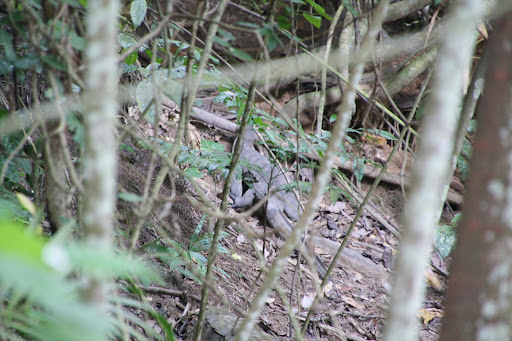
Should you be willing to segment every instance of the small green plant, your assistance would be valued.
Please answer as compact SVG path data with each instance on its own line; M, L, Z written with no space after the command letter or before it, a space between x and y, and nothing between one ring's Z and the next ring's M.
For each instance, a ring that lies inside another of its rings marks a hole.
M190 240L188 251L191 258L198 266L199 271L204 275L206 274L207 264L207 258L200 252L208 251L211 247L213 239L213 232L208 232L203 235L200 234L206 217L206 215L203 215L194 232ZM228 236L228 232L221 231L219 238L219 243L216 247L218 252L227 254L230 252L220 244L220 241ZM220 272L229 279L229 275L221 269L217 267L213 267Z
M187 166L185 173L192 177L201 178L205 169L210 174L220 171L224 179L228 173L228 167L231 161L231 153L226 151L224 145L216 142L204 139L201 142L200 150L198 150L183 146L181 152L178 157L178 163L183 166L183 164ZM165 144L165 148L170 148L170 144Z
M176 271L198 282L199 278L192 271L188 270L187 265L195 265L196 269L200 274L206 275L207 258L201 253L210 249L213 238L213 232L208 232L202 235L201 232L206 216L204 214L192 235L188 247L183 246L175 240L169 240L165 245L159 240L155 240L143 246L139 250L147 249L151 255L155 256L170 267L169 269ZM219 243L216 247L219 253L229 253L230 252ZM228 274L218 267L213 267L218 271L229 278ZM219 240L224 239L228 234L222 231Z
M0 336L10 340L34 339L41 340L106 340L108 335L121 336L119 328L128 321L143 327L147 323L126 311L106 316L92 306L81 299L81 279L88 276L105 279L128 278L135 276L149 282L161 282L157 275L147 267L128 255L102 250L74 241L71 233L73 224L69 224L49 240L41 236L40 231L30 228L27 224L3 214L0 221ZM123 330L134 336L140 335L135 325L124 325ZM161 339L155 332L154 339ZM118 297L114 293L113 300Z
M246 105L247 96L248 90L240 85L230 83L218 85L219 94L215 97L215 101L219 103L223 103L229 108L231 112L237 115L237 117L241 117L245 109Z
M23 134L20 133L9 136L4 136L0 138L0 172L5 170L3 182L5 187L11 190L23 191L28 193L30 186L29 182L27 180L31 174L33 169L33 166L30 160L26 157L22 151L16 151L23 138Z

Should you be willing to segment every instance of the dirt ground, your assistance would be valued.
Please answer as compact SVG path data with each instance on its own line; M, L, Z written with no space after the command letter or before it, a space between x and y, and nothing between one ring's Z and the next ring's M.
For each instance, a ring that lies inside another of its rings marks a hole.
M337 264L324 291L322 300L315 310L305 336L306 340L379 340L382 335L390 287L390 275L398 245L397 238L366 211L355 227L347 247L368 259L381 269L383 276L369 276L368 272L342 262ZM265 276L263 269L271 266L277 255L283 242L281 237L274 235L270 228L265 228L262 217L250 217L242 221L225 224L227 235L220 243L229 253L219 253L215 263L216 269L208 305L219 309L207 316L208 323L216 324L214 316L238 317L237 312L247 311ZM274 340L296 339L289 316L290 312L302 323L305 319L312 301L316 296L319 280L303 257L298 258L298 252L289 261L279 280L279 290L273 290L259 319L258 327ZM166 281L166 286L148 286L143 288L151 305L173 325L178 339L187 340L191 339L199 308L202 287L198 282L176 271L172 271L163 262L154 260L160 267ZM425 275L427 294L422 310L418 312L419 340L434 340L438 338L443 310L443 297L446 284L447 261L443 261L433 252L431 258L433 266ZM312 229L319 236L341 243L357 209L356 203L345 199L333 204L326 194L315 218ZM167 231L171 237L186 245L203 214L182 199L174 203L172 215L166 221ZM399 226L396 222L403 206L403 196L400 188L385 183L379 186L372 199L373 204L393 226ZM141 169L148 162L143 155L135 157L120 168L121 184L138 184L134 170L139 170L142 179L147 175ZM222 184L205 175L198 183L215 205L219 206ZM199 137L218 141L224 139L216 133L198 123L191 133ZM158 237L153 228L142 229L139 247L151 242ZM334 254L318 246L315 251L328 266ZM364 194L373 180L369 178L364 180L359 188ZM202 232L213 231L213 222L206 220ZM377 147L381 157L385 158L390 148ZM193 191L187 184L183 184L182 191ZM171 190L169 182L163 189L164 193ZM251 239L253 235L268 236L264 238ZM236 216L236 212L230 208L228 213ZM215 339L207 335L205 340ZM303 203L308 199L304 194ZM446 220L451 218L446 212ZM206 250L202 255L207 256Z

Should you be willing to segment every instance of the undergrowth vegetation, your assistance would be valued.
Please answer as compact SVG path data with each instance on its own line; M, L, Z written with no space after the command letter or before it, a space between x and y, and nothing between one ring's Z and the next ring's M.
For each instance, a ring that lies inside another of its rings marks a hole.
M238 3L254 16L269 18L257 24L243 18L220 26L216 35L209 37L203 25L213 20L195 21L193 14L170 16L165 1L123 0L123 9L119 16L117 43L120 94L116 135L118 142L120 176L113 245L110 252L99 251L84 241L83 203L85 132L83 103L86 90L84 55L87 51L86 24L88 1L83 0L45 1L4 1L0 14L0 77L1 81L0 118L0 192L0 340L174 340L178 321L171 321L148 302L146 290L155 284L165 284L171 276L190 279L202 286L209 270L229 279L234 274L208 261L208 250L238 259L236 253L229 249L228 232L215 233L212 221L219 219L227 225L236 227L235 219L222 215L215 200L207 197L199 180L207 177L220 184L228 178L234 155L222 141L203 136L185 136L184 143L175 139L181 131L188 132L188 115L209 100L226 108L225 114L240 125L247 114L248 125L263 138L258 144L271 156L272 163L298 175L301 169L308 169L314 177L332 139L331 129L339 118L333 108L319 131L303 128L298 115L285 118L274 110L276 98L265 103L273 110L258 109L250 96L256 87L266 94L264 86L248 79L248 71L237 79L238 66L272 59L287 51L305 49L314 51L312 40L297 36L299 22L309 28L326 30L333 21L333 7L324 1L306 0L280 3L275 18L269 1ZM332 179L323 190L333 205L342 200L358 206L364 200L354 197L370 167L380 170L387 166L387 160L377 161L361 149L367 143L407 152L416 142L405 140L402 125L413 141L419 122L412 123L400 111L401 119L386 119L367 125L355 119L334 156L343 164L351 162L351 170L334 167L331 171ZM438 227L435 238L436 250L442 259L448 258L454 246L458 217ZM101 315L86 289L86 282L92 278L109 281L108 316ZM314 185L311 179L299 179L284 186L286 191L309 195ZM467 176L472 142L467 138L457 165L464 181ZM262 44L256 52L236 45L239 38L232 31L245 33ZM365 16L358 4L344 0L345 15L357 18ZM385 96L372 89L371 100L384 102ZM189 206L177 207L186 213L171 216L182 198ZM411 24L421 27L426 19L421 13ZM194 96L189 112L182 111L189 96ZM242 160L235 167L249 169L255 166ZM195 82L201 84L199 97L193 87ZM207 44L214 42L214 52L205 49ZM51 202L63 210L53 213ZM198 212L199 219L185 219ZM336 109L338 102L328 104Z

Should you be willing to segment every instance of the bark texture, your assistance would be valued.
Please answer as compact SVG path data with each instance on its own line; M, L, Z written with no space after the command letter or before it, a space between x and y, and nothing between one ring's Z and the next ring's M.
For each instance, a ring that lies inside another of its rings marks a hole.
M506 340L510 338L510 324L512 292L512 257L512 175L512 16L510 13L494 23L492 33L488 44L489 62L484 91L478 108L480 120L474 148L473 161L462 221L458 232L459 238L454 257L453 267L447 292L445 316L440 340Z
M453 4L444 34L440 39L439 53L434 74L430 98L425 111L424 133L421 140L411 176L411 188L402 219L404 228L393 281L388 322L385 329L384 340L394 340L411 341L416 339L417 321L416 313L420 307L423 300L425 291L424 270L427 266L432 244L434 229L438 222L450 181L451 158L461 96L463 92L463 76L466 72L465 67L472 56L476 24L482 14L481 1L475 0L461 0Z
M118 0L89 0L88 5L89 11L87 21L88 39L87 56L88 72L86 76L87 90L84 117L84 123L86 130L86 146L84 176L85 180L84 203L84 227L86 234L86 242L100 251L106 253L111 250L115 199L116 177L116 151L115 126L117 79L116 48L117 18L119 5ZM84 299L105 309L108 301L107 290L107 283L95 278L89 278L89 284L84 293Z

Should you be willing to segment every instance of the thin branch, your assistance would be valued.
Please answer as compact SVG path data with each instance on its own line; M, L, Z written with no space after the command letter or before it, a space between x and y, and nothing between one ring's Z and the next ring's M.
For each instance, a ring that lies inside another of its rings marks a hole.
M388 0L380 1L374 22L370 28L367 36L361 48L356 55L354 69L349 85L349 90L345 96L342 104L340 108L340 114L336 122L331 139L322 162L315 179L315 184L312 189L309 200L299 221L287 240L269 272L245 318L240 325L234 340L240 341L249 339L251 332L271 290L280 276L283 268L287 262L288 258L298 244L304 231L307 226L311 225L315 211L319 204L323 195L323 189L329 178L335 155L339 149L339 145L344 138L346 129L350 121L353 103L355 99L356 93L355 89L359 83L363 68L371 47L380 27L389 2Z

